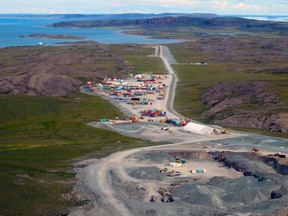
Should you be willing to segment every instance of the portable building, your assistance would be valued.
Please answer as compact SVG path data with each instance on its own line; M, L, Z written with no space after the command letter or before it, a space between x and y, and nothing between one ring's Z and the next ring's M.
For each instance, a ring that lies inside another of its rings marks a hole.
M199 134L212 134L213 132L213 128L203 125L191 122L190 122L184 127L183 128L184 130L192 133Z
M144 77L140 74L137 74L133 77L136 79L142 79Z

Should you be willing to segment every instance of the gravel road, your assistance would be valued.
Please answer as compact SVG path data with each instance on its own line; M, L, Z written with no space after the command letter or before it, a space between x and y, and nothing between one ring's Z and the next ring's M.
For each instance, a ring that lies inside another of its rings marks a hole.
M94 200L94 206L87 208L81 208L69 213L74 216L87 215L147 215L148 213L157 211L167 215L189 215L189 210L185 209L179 201L174 205L167 206L160 203L154 205L147 202L142 202L125 198L119 190L114 187L112 173L118 173L123 183L132 182L141 188L141 183L149 180L135 180L125 172L125 168L131 168L131 163L133 164L131 156L142 152L172 150L186 149L187 150L202 150L209 147L209 151L221 151L225 150L236 151L249 151L249 148L254 147L255 143L249 142L249 137L256 137L253 135L234 133L235 134L228 137L224 136L223 137L219 136L189 135L186 141L176 143L157 146L140 148L114 153L109 156L96 161L96 163L93 162L77 175L79 181L77 185L85 185L90 191L98 196L100 200ZM160 56L163 61L168 73L172 75L172 79L167 97L167 110L176 116L181 116L174 110L173 105L177 81L177 77L171 67L170 63L175 63L175 59L173 60L169 49L165 47L160 46L161 51ZM152 180L151 184L145 188L146 192L146 197L154 193L157 185ZM277 139L285 149L282 150L287 152L288 144L287 140L283 139ZM127 115L131 114L129 110L122 108L121 110ZM244 138L246 142L242 147L240 141ZM261 140L266 140L270 138L261 136ZM181 206L183 213L181 214L178 211ZM108 100L114 103L109 96L107 98ZM262 148L264 148L266 144L263 142ZM275 150L279 149L276 145ZM137 166L136 161L133 165ZM267 146L270 146L269 142Z
M178 79L172 67L171 68L171 64L178 64L178 62L176 61L169 48L167 47L160 46L161 52L160 51L160 56L163 62L168 73L172 75L172 79L171 81L169 91L167 95L166 93L166 99L167 101L166 106L166 110L172 113L176 116L181 117L185 117L181 115L174 109L174 102L176 90Z

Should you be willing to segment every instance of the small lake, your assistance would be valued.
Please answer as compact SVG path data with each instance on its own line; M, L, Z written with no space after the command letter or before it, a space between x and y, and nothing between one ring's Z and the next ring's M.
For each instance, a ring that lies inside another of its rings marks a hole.
M143 36L138 36L123 34L120 29L102 28L49 28L44 26L54 23L63 21L64 20L38 19L8 19L0 19L0 47L17 46L32 45L36 45L40 42L43 42L49 45L57 45L54 43L61 42L72 42L78 40L56 39L43 39L23 38L19 38L19 36L26 36L32 34L42 33L49 34L67 34L75 36L83 36L88 38L84 40L92 40L101 43L117 44L122 43L150 44L160 44L175 43L182 42L182 40L156 39L150 39Z

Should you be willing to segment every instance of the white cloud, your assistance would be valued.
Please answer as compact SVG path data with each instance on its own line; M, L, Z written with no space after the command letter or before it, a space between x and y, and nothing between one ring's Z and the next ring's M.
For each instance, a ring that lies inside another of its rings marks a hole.
M152 8L164 7L165 8L173 8L183 7L182 10L188 9L186 8L189 7L197 5L203 5L203 1L199 0L137 0L139 1L128 0L128 6L130 2L130 6L133 5L140 5ZM127 1L125 2L127 3Z
M220 7L221 8L225 7L230 3L227 1L212 1L214 2L210 2L216 7Z
M187 13L200 12L207 13L230 14L278 14L287 15L288 11L287 0L270 0L269 2L265 0L80 0L32 0L0 0L0 13L11 13L15 12L28 13L90 13L98 14L105 13L131 13L135 12L142 13L157 13L170 12Z
M252 11L256 12L257 10L257 12L260 11L260 6L258 5L252 4L254 5L248 4L246 4L242 2L239 2L239 3L232 6L232 8L241 10L242 11L252 12Z

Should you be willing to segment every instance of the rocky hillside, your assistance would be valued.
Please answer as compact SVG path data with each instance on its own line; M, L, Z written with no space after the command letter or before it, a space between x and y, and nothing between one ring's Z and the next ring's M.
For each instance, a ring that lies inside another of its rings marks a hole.
M288 43L287 39L283 37L271 37L249 36L251 37L233 36L210 35L204 32L192 42L175 45L170 45L171 49L182 62L199 62L204 59L208 64L202 67L192 66L178 66L178 70L182 69L186 73L182 75L179 71L180 80L187 79L180 84L185 85L186 91L196 92L200 94L192 95L186 99L185 103L181 101L181 107L188 115L190 114L185 111L194 107L185 104L191 101L201 101L205 106L204 111L195 112L192 117L202 115L202 119L213 124L222 125L228 127L236 127L260 129L284 133L288 133L288 94L287 96L288 82L287 47ZM186 94L183 90L182 94Z
M250 67L249 72L273 71L271 70L275 69L279 72L284 71L282 72L288 71L288 65L282 63L287 61L287 56L286 52L288 44L287 39L283 37L281 38L265 38L257 36L252 37L248 38L232 37L223 37L215 35L204 35L199 35L199 38L196 43L193 44L193 49L206 55L213 55L212 61L217 62L225 63L232 62L241 62L245 68L245 63L252 62L258 66L256 67ZM241 70L241 68L235 68L235 72ZM279 62L278 64L274 62Z
M229 82L218 84L206 91L202 96L202 101L209 109L202 114L203 119L209 119L212 123L220 125L236 127L260 129L275 132L288 133L288 109L287 111L288 104L280 100L272 93L263 90L271 84L268 82L262 82Z
M91 79L102 79L110 76L125 77L127 69L122 59L116 55L112 53L108 46L95 43L81 43L81 45L75 45L60 47L18 47L2 48L0 58L0 94L20 94L46 96L66 96L79 90L79 86L83 84L83 81Z
M47 74L45 73L34 74L30 74L17 76L7 76L0 79L0 88L1 94L24 94L31 95L52 96L68 96L70 93L77 92L82 82L76 79L71 78L66 76L60 75Z
M212 28L225 28L230 27L237 28L242 30L251 31L277 31L283 34L288 34L288 23L282 22L275 22L252 20L242 18L230 17L192 17L184 16L176 17L168 16L168 17L141 19L110 20L104 20L82 21L76 21L62 22L56 23L51 26L56 27L83 27L87 28L92 27L121 26L137 26L143 28L160 28L183 27L189 27Z
M202 95L201 101L207 106L208 110L202 114L202 117L211 121L212 123L226 126L235 127L250 128L266 130L275 132L288 133L288 104L284 94L281 99L275 95L276 91L274 86L278 86L282 89L287 89L287 82L278 80L277 76L282 75L283 78L288 73L287 58L286 53L287 41L283 38L268 38L252 37L248 39L240 39L236 37L219 38L213 37L211 38L202 38L200 43L194 49L211 56L211 62L231 63L236 64L229 73L240 73L251 74L251 81L238 81L224 82L216 84ZM259 74L259 81L253 80L252 75ZM265 77L264 74L270 75ZM269 91L272 87L273 91Z

